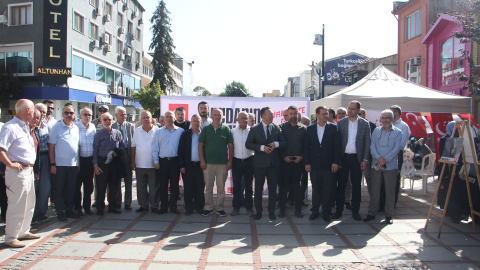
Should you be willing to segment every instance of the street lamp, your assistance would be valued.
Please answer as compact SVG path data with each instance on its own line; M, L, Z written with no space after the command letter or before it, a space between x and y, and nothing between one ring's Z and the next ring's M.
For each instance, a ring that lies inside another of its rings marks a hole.
M324 52L325 35L324 30L324 23L322 26L322 34L317 34L315 35L315 39L313 43L315 45L322 46L322 66L321 70L322 76L320 77L324 78L325 61ZM321 98L324 98L324 81L322 78L321 85L321 89L322 93ZM318 73L318 68L317 71Z

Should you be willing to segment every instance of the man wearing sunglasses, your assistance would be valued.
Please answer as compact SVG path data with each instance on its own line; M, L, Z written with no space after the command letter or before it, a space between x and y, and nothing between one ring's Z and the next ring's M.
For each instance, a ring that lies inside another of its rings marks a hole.
M53 125L57 123L58 122L52 115L54 111L54 102L51 100L44 100L43 103L44 104L47 106L47 110L45 119L43 121L48 127L50 130L53 126Z
M374 220L380 206L380 194L382 183L384 183L386 196L385 211L386 220L381 223L393 224L393 216L395 200L395 190L398 165L398 153L402 148L402 131L392 125L394 115L391 110L384 110L381 115L381 120L382 126L375 129L372 135L370 148L372 157L372 175L370 193L370 202L368 214L364 221Z
M56 175L56 185L52 188L55 188L55 206L58 220L62 222L67 222L67 217L77 219L81 217L73 212L75 188L79 169L79 148L80 138L78 126L73 123L73 118L76 110L71 106L65 106L63 109L63 120L55 124L51 130L49 138L49 145L50 169L52 174Z
M103 129L104 128L102 122L100 121L101 117L104 113L109 112L109 109L107 105L101 105L98 109L98 118L93 120L92 123L96 128L96 130L97 132Z

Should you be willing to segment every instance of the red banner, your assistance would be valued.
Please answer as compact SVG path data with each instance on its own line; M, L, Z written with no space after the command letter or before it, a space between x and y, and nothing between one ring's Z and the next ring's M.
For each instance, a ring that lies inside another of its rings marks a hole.
M474 118L472 114L471 119L471 124L477 128L478 129L480 129L480 127ZM468 121L469 119L469 114L460 114L464 119Z
M401 118L409 127L411 132L411 136L416 137L426 138L428 137L425 122L422 116L419 112L402 112Z
M453 121L453 118L451 113L433 113L431 114L432 120L432 129L434 133L436 155L437 161L439 160L441 155L439 152L439 146L440 138L446 135L446 128L447 124L451 121Z

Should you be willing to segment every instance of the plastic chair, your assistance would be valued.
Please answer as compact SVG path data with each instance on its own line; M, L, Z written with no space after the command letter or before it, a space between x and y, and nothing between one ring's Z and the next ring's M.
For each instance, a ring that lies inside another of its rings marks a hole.
M405 178L410 178L414 176L416 172L413 162L414 153L412 150L408 149L404 152L403 157L403 164L401 170L401 178L402 188L404 188L405 184Z
M436 155L434 152L423 157L422 162L422 167L420 167L424 169L418 170L415 174L415 176L420 176L422 177L423 187L423 194L425 195L427 192L427 181L428 177L434 176L435 167ZM415 180L414 178L410 178L411 184L411 192L413 192L413 184ZM425 162L428 157L428 165L429 166L425 167Z

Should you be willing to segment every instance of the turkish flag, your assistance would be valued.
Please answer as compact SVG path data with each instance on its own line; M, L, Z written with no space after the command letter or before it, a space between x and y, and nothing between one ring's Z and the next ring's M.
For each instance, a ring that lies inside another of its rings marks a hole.
M402 117L402 121L406 123L409 127L411 132L411 136L416 137L426 138L428 137L426 128L426 124L422 116L419 112L402 112L401 119Z
M431 114L432 120L432 127L434 134L436 155L437 161L439 160L441 155L439 152L439 146L440 138L446 135L446 127L449 122L453 121L453 118L451 113L433 113Z
M471 124L477 128L478 129L480 129L480 127L477 123L472 114L471 119ZM462 117L468 121L469 119L469 114L460 114Z

